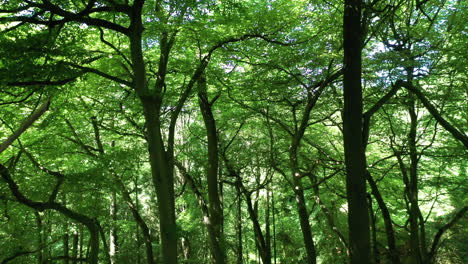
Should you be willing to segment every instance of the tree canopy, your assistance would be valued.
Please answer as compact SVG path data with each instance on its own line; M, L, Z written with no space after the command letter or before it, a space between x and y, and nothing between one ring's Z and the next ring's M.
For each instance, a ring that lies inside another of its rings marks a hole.
M372 0L316 1L294 0L0 0L0 263L36 263L93 264L260 263L264 264L295 263L408 264L467 263L467 197L466 177L468 137L467 80L467 6L463 1L417 0Z

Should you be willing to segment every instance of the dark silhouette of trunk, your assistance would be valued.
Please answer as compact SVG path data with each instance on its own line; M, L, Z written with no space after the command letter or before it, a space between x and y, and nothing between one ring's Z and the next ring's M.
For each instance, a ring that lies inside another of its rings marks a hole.
M271 258L271 236L270 217L270 190L269 186L267 186L266 191L266 199L265 218L265 234L266 246L269 253L270 251L270 260Z
M79 240L78 233L74 233L73 235L73 239L72 256L72 262L73 264L77 264L78 262L78 249L79 243L78 245Z
M295 195L296 207L297 207L304 244L306 251L308 264L316 264L317 255L314 243L313 236L309 220L309 214L307 209L307 205L305 201L304 192L301 181L303 175L299 172L298 153L299 149L306 130L309 125L309 120L311 112L315 106L321 94L327 85L341 76L342 72L339 71L329 75L325 79L307 87L308 88L307 101L301 117L299 125L295 126L291 139L291 144L289 150L289 163L291 171L291 175L293 184L292 188Z
M110 206L110 216L112 223L109 234L109 255L110 263L112 264L116 263L117 255L119 246L118 245L117 223L117 213L118 209L117 200L117 196L115 191L112 191L112 194Z
M382 214L388 246L389 256L392 264L399 264L401 263L396 245L395 234L390 214L387 206L380 192L377 184L374 180L372 176L367 168L367 159L365 155L366 173L366 178L371 190L372 195L377 203ZM403 85L404 81L398 80L386 94L382 97L368 110L363 114L363 138L364 150L368 149L367 148L370 130L370 121L373 115L389 100L394 96Z
M65 264L69 264L69 258L70 260L69 251L69 235L67 232L63 237L63 247L64 253L63 251L64 258L63 263ZM68 231L69 230L65 231L68 232Z
M142 35L143 31L142 16L142 12L144 1L135 1L131 9L131 19L128 36L130 41L130 52L132 64L133 78L133 86L142 104L147 131L146 135L152 178L153 183L157 197L158 209L161 237L161 247L162 261L166 264L177 264L177 240L175 214L174 184L173 171L171 160L172 154L172 148L166 152L163 140L160 113L162 101L162 95L165 84L165 79L171 46L168 40L168 32L162 32L159 39L160 49L160 57L157 75L158 76L153 90L148 87L144 58L143 58Z
M224 242L222 231L223 213L220 198L220 193L218 187L218 167L219 163L218 158L218 139L215 120L212 111L212 102L209 101L207 93L207 83L204 75L201 75L198 81L198 97L199 105L203 118L207 134L208 162L207 172L208 196L209 224L212 227L208 229L211 253L213 257L214 263L219 264L225 263L226 257L223 244Z
M264 235L261 229L257 212L253 203L251 196L252 192L248 191L243 184L239 173L234 168L226 157L224 152L222 156L227 170L230 176L235 177L236 181L233 183L243 195L247 205L247 210L250 219L252 223L255 239L255 244L261 260L263 264L271 264L271 250L268 246Z
M434 263L437 250L439 246L440 241L444 233L454 225L461 219L463 218L465 214L468 210L468 206L464 206L463 208L458 211L450 221L439 229L435 236L429 252L428 253L426 261L427 264L430 264Z
M107 244L107 240L106 235L102 227L99 222L97 222L97 226L99 231L100 237L101 235L101 240L103 244L103 250L106 258L107 264L111 264L111 258L109 245Z
M342 233L338 228L338 227L335 223L334 218L332 212L325 204L322 200L321 201L320 194L319 183L317 182L317 178L311 174L309 174L309 177L311 182L315 197L315 201L320 207L322 211L327 219L327 221L332 230L338 237L340 241L343 245L345 252L349 252L349 247L344 235Z
M237 185L235 186L237 198L237 217L236 221L237 241L236 262L236 264L243 264L243 250L242 229L242 203L241 192L240 187Z
M299 179L297 179L297 176L293 176L294 178L294 189L296 201L296 204L298 212L304 243L307 254L307 264L316 264L316 252L311 229L309 219L309 214L307 209L303 191L302 186Z
M43 225L41 217L38 211L35 211L34 214L35 214L36 224L38 231L37 238L37 242L39 250L37 252L37 263L39 264L43 264L44 260L43 252L43 248L45 243L43 237Z
M362 59L361 56L362 36L361 21L361 0L345 0L344 5L343 31L344 63L344 79L343 83L344 91L343 128L346 173L346 186L348 206L348 219L350 258L350 264L365 264L370 263L370 231L368 205L366 195L365 156L364 150L362 124L363 108L361 78Z
M372 254L374 261L375 264L379 264L380 262L380 254L377 243L377 239L376 220L376 216L373 209L372 202L372 198L369 194L368 196L369 206L369 211L371 223L372 230L371 234L372 244Z
M153 264L155 263L154 259L154 255L152 245L152 239L150 235L150 230L146 223L139 212L138 205L134 203L130 195L130 194L121 180L115 173L113 173L114 179L117 185L121 192L123 198L131 212L134 219L142 234L144 242L147 261L148 264ZM140 234L135 234L138 236ZM136 202L138 202L138 198L137 200ZM139 243L138 246L139 248Z
M384 223L386 236L390 258L392 264L401 264L398 251L396 247L395 236L393 225L390 214L388 208L385 203L376 183L372 177L372 176L367 170L366 174L367 180L371 189L372 194L374 197L381 211Z
M164 145L161 132L160 107L159 109L160 101L150 97L141 97L147 126L147 139L150 161L153 182L156 192L158 205L162 250L162 256L164 264L173 264L177 263L177 240L174 203L174 180Z
M277 253L276 234L276 216L275 205L274 192L273 190L271 194L272 212L272 216L273 234L273 254L274 264L278 263L277 262Z
M252 222L254 231L255 239L255 243L257 247L258 251L259 254L263 264L271 264L271 252L268 251L268 247L267 247L265 238L261 229L257 213L252 202L251 195L251 193L249 193L244 190L243 192L247 205L247 210L249 214L249 216Z
M420 211L419 206L418 189L419 191L418 168L419 158L417 153L416 138L417 128L418 122L415 107L415 98L411 93L409 96L408 110L410 118L410 130L408 134L408 142L410 163L408 184L406 186L406 192L408 200L410 204L409 213L410 243L412 256L417 262L419 264L425 263L426 256L425 233L425 223ZM408 69L408 82L412 81L413 69Z
M80 264L82 264L84 259L84 233L83 228L84 227L80 226L79 231L79 258Z

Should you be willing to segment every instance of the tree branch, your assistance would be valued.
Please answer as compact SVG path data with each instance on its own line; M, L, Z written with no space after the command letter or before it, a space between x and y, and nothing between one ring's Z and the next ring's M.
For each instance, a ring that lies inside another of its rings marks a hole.
M445 119L444 119L440 113L425 96L421 91L421 90L416 87L411 83L407 82L402 82L401 84L410 91L414 93L423 104L425 107L431 114L447 131L451 133L454 138L458 140L468 149L468 137L462 132L461 132L452 125Z
M23 121L19 128L11 135L0 145L0 153L1 153L6 149L18 138L36 121L47 111L50 105L51 100L49 97L46 102L45 102L32 113L29 117L24 120Z
M468 209L468 205L459 210L458 212L449 222L440 228L434 238L429 255L429 259L432 259L435 255L441 238L444 233L453 226L462 218Z

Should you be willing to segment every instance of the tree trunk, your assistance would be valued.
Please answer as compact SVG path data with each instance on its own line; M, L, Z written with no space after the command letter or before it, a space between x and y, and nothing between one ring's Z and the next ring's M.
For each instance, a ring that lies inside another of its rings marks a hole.
M35 214L36 222L37 230L38 228L37 241L38 247L39 249L37 253L37 263L39 264L43 264L44 259L43 254L43 249L45 245L44 241L43 240L43 226L41 217L38 211L35 211L34 214Z
M344 49L344 83L343 81L344 93L343 127L346 173L346 185L348 205L348 220L350 255L350 264L366 264L370 263L370 234L368 205L366 195L365 160L364 146L362 142L363 138L362 123L363 109L361 78L362 59L361 56L362 34L361 25L361 0L345 0L344 5L343 31Z
M70 260L69 251L69 236L67 232L63 237L63 247L64 253L63 251L64 256L64 260L63 263L65 264L69 264L69 258ZM69 230L65 231L68 232L68 231Z
M300 223L304 244L307 256L307 264L315 264L317 260L316 250L314 245L313 236L309 220L309 216L305 200L304 193L301 181L301 175L298 168L297 151L299 147L299 143L301 138L304 132L297 134L293 137L292 142L290 149L290 164L292 172L293 184L293 190L295 194L296 207L297 207Z
M252 222L254 231L255 239L255 243L257 247L258 251L259 254L263 264L271 264L271 252L269 252L267 248L265 239L261 229L257 214L252 203L251 195L243 189L244 196L246 200L248 213Z
M300 179L295 179L295 192L296 204L299 216L300 224L302 232L305 247L307 255L307 262L305 263L312 264L316 264L316 252L311 229L309 220L309 216L306 204L302 187L300 183Z
M143 105L144 113L147 126L147 139L153 183L156 192L159 212L163 263L168 264L177 264L177 240L175 214L174 179L167 157L162 137L160 124L161 124L159 108L160 101L151 97L140 97Z
M394 228L393 230L393 225L389 211L385 203L376 183L372 177L372 176L367 170L366 174L368 183L371 188L372 195L373 195L381 211L384 223L387 240L388 250L389 250L390 258L392 264L401 264L398 251L396 246Z
M275 205L274 192L273 190L271 194L272 212L272 216L273 234L273 254L274 264L278 263L277 262L277 253L276 234L276 216Z
M83 262L84 254L83 247L84 249L84 237L83 226L80 225L79 232L79 254L80 264L84 263Z
M372 197L368 194L370 221L371 219L372 234L371 232L372 246L372 255L374 260L374 264L380 264L380 255L377 243L377 239L376 220L376 216L373 209L372 202Z
M408 109L410 118L410 130L408 135L408 139L410 158L410 165L409 184L407 187L408 200L410 201L409 220L410 230L410 239L411 251L418 264L424 263L426 249L425 246L425 241L420 240L425 237L424 232L424 219L420 218L419 202L418 193L419 189L418 184L418 164L419 160L417 152L416 142L417 122L417 115L415 109L415 101L414 96L410 93L410 100ZM411 69L408 74L412 76L413 72ZM409 81L411 81L412 77L409 77Z
M110 217L112 222L109 234L109 250L110 262L111 264L115 264L116 262L118 247L117 223L117 199L116 192L112 190L112 194L110 206Z
M208 148L208 164L207 173L209 221L211 226L208 230L209 234L210 248L215 264L221 264L225 263L226 257L223 244L222 228L223 216L218 185L218 140L215 120L211 109L212 105L209 101L207 93L207 83L204 75L201 75L198 81L198 90L199 105L203 118L207 134Z
M243 264L243 251L242 230L242 202L241 193L240 189L238 185L235 186L237 198L237 218L236 222L237 240L237 241L236 264Z
M143 54L142 39L143 28L142 17L142 13L144 1L134 1L131 12L131 21L129 27L130 53L132 62L133 80L133 86L141 101L145 118L147 130L146 138L148 147L149 157L153 183L157 197L158 209L161 237L161 247L162 259L164 264L177 264L177 236L176 231L175 208L174 186L173 165L170 158L172 155L171 151L166 152L162 136L161 127L160 113L162 101L162 91L165 86L165 80L168 58L170 47L167 42L167 32L162 32L159 40L161 56L159 60L157 79L154 89L149 89L146 79L147 78Z
M268 253L269 251L270 253L270 260L271 258L271 237L270 218L270 191L268 186L267 185L266 192L266 199L265 218L265 240Z
M72 264L77 264L78 262L78 244L79 240L78 233L74 233L73 235L73 239L72 258Z

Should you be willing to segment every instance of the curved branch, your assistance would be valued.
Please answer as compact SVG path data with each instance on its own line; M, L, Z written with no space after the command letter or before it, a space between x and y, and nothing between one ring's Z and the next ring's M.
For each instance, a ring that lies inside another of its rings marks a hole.
M434 238L429 255L429 260L433 258L435 255L441 238L444 233L453 226L462 218L468 209L468 206L465 206L446 224L440 228Z
M37 120L47 111L50 105L51 100L49 97L46 102L45 102L38 108L27 118L23 121L19 128L3 142L0 145L0 153L1 153L6 149L18 138Z
M468 137L464 133L460 131L452 125L445 119L442 116L438 110L434 106L425 96L421 91L421 90L416 87L412 84L408 82L402 82L402 85L410 91L414 93L422 103L424 106L431 114L447 131L451 133L454 138L458 140L468 149Z

